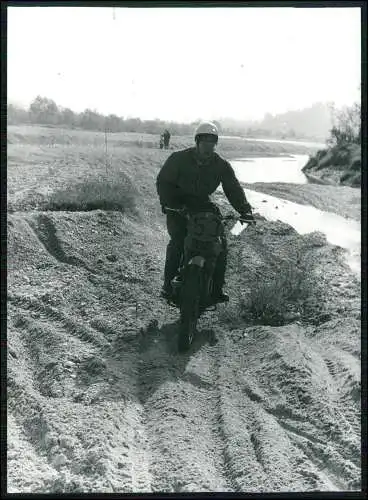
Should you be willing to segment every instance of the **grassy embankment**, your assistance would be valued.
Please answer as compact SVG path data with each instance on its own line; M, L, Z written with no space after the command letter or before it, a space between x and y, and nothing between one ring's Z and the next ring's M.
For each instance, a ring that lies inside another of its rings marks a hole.
M345 144L318 151L314 157L313 155L303 169L304 174L315 182L330 184L350 186L356 188L361 188L361 149L360 145L354 144Z

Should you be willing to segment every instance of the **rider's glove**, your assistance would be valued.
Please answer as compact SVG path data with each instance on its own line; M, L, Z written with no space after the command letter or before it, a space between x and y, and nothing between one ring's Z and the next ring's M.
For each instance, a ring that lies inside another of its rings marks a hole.
M184 211L185 207L181 206L182 207L170 207L163 205L161 206L162 212L163 214L167 215L169 212L165 209L169 209L172 208L170 209L180 210Z
M162 206L162 213L166 215L168 214L167 208L168 209L173 208L177 209L177 207L171 207L163 205Z
M240 218L239 220L241 224L247 223L250 224L256 224L256 222L253 215L251 211L251 209L250 209L245 212L243 212L240 214Z

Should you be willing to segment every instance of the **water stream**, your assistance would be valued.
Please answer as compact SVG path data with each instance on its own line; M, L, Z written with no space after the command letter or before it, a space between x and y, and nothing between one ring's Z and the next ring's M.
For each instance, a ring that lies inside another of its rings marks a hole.
M305 141L295 140L278 139L264 138L256 138L226 135L220 135L219 138L223 138L236 139L253 142L279 143L285 144L289 144L300 145L308 147L315 149L324 149L326 146L326 144L322 142Z
M264 157L234 160L231 163L240 182L254 183L255 182L286 182L291 183L304 184L308 182L307 178L302 171L303 166L308 162L308 155L294 155L291 157Z
M332 244L337 245L347 250L347 261L351 269L359 276L361 269L361 260L360 256L361 244L361 231L360 222L342 217L336 214L318 209L312 206L299 204L249 189L244 189L246 195L255 212L272 221L278 220L290 224L298 233L303 234L319 231L325 234L328 241ZM280 157L243 159L231 161L238 179L242 182L250 183L259 182L282 182L304 184L308 182L301 170L309 157L305 155L295 155L290 158ZM232 230L233 235L239 234L245 228L238 222Z

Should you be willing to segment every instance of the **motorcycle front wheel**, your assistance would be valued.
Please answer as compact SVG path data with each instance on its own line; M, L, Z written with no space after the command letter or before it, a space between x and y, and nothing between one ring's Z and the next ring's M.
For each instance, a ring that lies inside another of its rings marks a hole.
M193 341L197 326L200 310L201 295L203 276L203 269L195 265L190 265L186 271L181 291L180 310L180 328L178 342L178 348L179 352L184 352L188 350Z

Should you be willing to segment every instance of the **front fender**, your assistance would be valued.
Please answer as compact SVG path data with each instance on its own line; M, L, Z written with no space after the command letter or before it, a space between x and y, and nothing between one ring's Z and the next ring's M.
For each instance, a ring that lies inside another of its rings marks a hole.
M188 265L195 265L201 268L203 268L205 264L206 260L204 257L197 255L189 260Z

